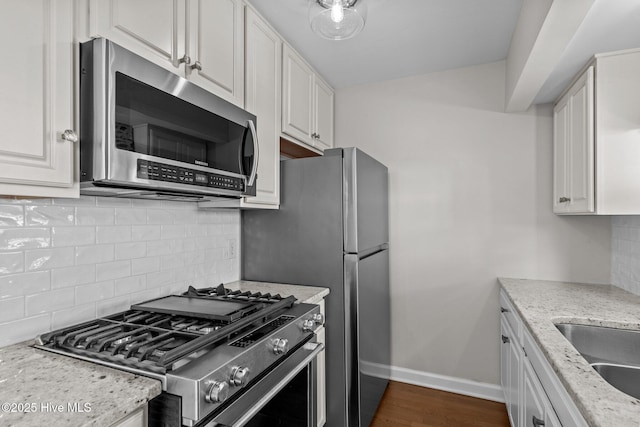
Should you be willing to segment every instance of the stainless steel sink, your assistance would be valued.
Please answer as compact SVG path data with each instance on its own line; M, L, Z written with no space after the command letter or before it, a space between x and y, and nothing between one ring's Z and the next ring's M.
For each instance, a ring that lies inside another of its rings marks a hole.
M627 365L640 366L640 331L627 330L604 327L569 324L557 324L556 327L589 363L601 363L599 362Z
M556 324L557 328L577 350L591 365L601 377L617 389L634 397L640 399L640 331L625 330L605 327L569 324Z
M640 367L627 366L602 363L595 363L591 365L602 378L619 390L635 398L640 399Z

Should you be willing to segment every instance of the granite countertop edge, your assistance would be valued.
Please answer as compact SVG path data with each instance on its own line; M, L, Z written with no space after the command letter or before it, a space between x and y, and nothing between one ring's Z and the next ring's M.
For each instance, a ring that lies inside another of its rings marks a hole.
M570 323L640 330L640 297L613 286L567 282L506 278L499 278L498 281L506 292L528 331L537 344L585 419L591 427L637 427L640 416L640 401L616 389L599 376L589 364L555 327L556 323Z
M47 425L51 427L64 426L90 427L110 425L123 419L143 406L162 392L162 386L159 380L107 367L67 356L57 354L33 347L33 340L0 348L0 403L37 404L37 412L0 412L0 425L17 427L22 426ZM329 292L328 288L240 280L226 284L228 288L275 294L279 293L283 296L294 295L300 303L318 304ZM41 405L75 403L90 403L91 409L85 412L73 412L65 411L53 414L42 410Z

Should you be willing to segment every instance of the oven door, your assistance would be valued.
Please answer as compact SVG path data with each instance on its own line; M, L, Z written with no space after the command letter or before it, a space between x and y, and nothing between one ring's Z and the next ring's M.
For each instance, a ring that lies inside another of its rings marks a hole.
M297 350L283 362L248 388L240 397L213 418L199 423L197 427L258 427L267 426L298 427L315 427L317 423L317 410L316 381L317 369L316 362L317 356L324 348L324 344L313 342L308 342Z

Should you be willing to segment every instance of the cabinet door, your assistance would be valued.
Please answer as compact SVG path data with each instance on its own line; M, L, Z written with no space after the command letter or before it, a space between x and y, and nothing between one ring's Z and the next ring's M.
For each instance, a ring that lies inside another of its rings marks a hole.
M241 0L189 0L189 25L188 55L191 60L188 73L190 81L243 108L244 103L244 8Z
M314 145L321 150L333 148L334 142L333 134L334 130L333 120L334 116L334 94L332 89L316 76L314 83L314 128L316 136Z
M312 112L312 108L314 81L314 74L312 69L293 51L285 44L283 51L283 94L282 131L287 134L309 145L314 145L311 136L313 132Z
M146 405L145 408L138 410L124 419L113 424L111 427L143 427L147 426Z
M262 207L279 205L279 186L280 182L279 159L279 142L281 123L281 103L280 99L281 89L282 40L253 10L246 8L246 79L245 108L257 117L257 128L259 151L258 175L256 197L247 198L243 199L243 207Z
M594 212L594 131L593 90L594 86L593 77L593 67L590 67L572 88L569 105L570 109L570 119L568 123L570 136L569 154L570 172L568 185L570 197L568 212L585 213Z
M0 115L3 121L3 137L0 143L0 194L45 197L78 197L79 191L74 179L76 144L62 139L64 130L74 130L74 106L73 102L75 69L74 54L74 18L73 0L7 0L0 3L0 38L6 41L3 45L6 64L2 69L1 75L3 83L0 87Z
M567 183L568 177L570 173L568 169L569 166L567 152L569 148L569 135L568 131L569 113L569 108L568 99L565 99L554 108L554 158L553 211L556 213L563 213L567 211L569 193Z
M540 427L545 425L545 401L548 400L530 363L525 360L524 367L523 386L522 390L523 398L523 409L524 417L522 427Z
M510 342L509 333L505 322L501 320L500 363L500 382L505 398L505 403L509 410L511 395L508 391L510 382L509 376L510 370L510 362L509 358L510 354Z
M166 68L174 70L179 64L179 59L185 54L185 0L91 0L90 7L90 19L89 32L91 37L104 37Z
M594 85L593 66L588 69L557 104L554 111L554 213L595 213L595 194L594 183L595 179L594 150L594 99L593 95Z
M507 337L509 344L508 348L509 354L508 358L509 368L507 392L509 396L508 401L508 412L511 419L512 426L516 427L521 425L521 419L522 405L520 399L521 395L522 373L523 354L520 346L514 333L507 326L506 330L508 333Z

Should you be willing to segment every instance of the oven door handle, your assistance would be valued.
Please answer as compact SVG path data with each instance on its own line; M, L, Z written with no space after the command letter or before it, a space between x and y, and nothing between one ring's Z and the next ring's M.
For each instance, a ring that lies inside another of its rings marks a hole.
M299 351L303 350L309 352L302 360L289 370L287 374L280 379L277 384L270 388L268 392L264 393L246 412L243 412L242 416L233 422L230 427L242 427L247 423L303 369L316 358L319 353L324 350L324 344L311 342L304 345ZM206 425L227 425L223 420L222 424L215 423Z

